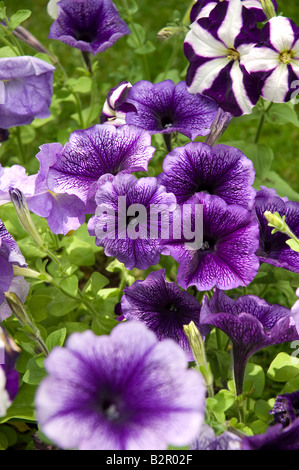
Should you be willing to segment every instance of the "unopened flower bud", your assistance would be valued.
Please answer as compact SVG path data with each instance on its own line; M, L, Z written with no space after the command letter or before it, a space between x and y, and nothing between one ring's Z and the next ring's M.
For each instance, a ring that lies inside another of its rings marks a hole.
M17 188L9 188L9 192L11 200L14 205L19 221L26 232L33 238L37 245L41 247L43 246L43 242L33 222L28 206L25 195Z
M285 232L287 228L285 221L285 216L281 217L279 213L277 212L274 213L274 214L269 211L265 211L264 214L264 215L269 223L268 225L279 231Z
M270 0L260 0L263 10L268 19L269 19L276 16L275 8L272 1Z
M188 30L185 26L181 25L182 26L167 26L161 29L157 34L158 38L163 41L168 40L171 36L176 35L183 34L185 35L188 31Z
M225 131L233 116L231 113L225 111L221 108L219 106L217 113L217 114L211 126L210 132L206 139L205 143L206 143L212 147L215 143L221 136Z
M31 322L29 317L23 304L18 296L13 292L4 292L5 299L7 302L12 312L19 321L23 326L28 325L31 327Z

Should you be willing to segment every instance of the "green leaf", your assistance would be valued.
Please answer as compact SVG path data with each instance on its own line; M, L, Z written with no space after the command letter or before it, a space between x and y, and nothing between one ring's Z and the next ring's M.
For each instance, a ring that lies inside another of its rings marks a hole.
M84 294L91 298L95 298L99 293L102 288L109 284L109 280L104 276L98 272L93 272L91 276L85 286L83 290Z
M39 358L30 358L27 364L27 369L22 379L23 381L24 382L30 385L38 385L42 379L46 376L46 372L43 366L43 358L37 357Z
M244 379L243 394L250 393L250 397L255 398L260 397L263 392L265 384L265 375L262 367L256 364L252 363L247 363L245 371Z
M207 359L210 364L212 372L214 379L223 378L221 379L226 380L228 376L228 373L231 360L230 354L228 352L212 348L209 348L206 353L207 355Z
M153 42L147 41L144 45L135 49L135 53L141 55L148 54L156 50L155 46L151 43Z
M272 188L273 186L276 190L279 196L283 197L287 196L290 200L295 201L299 201L299 193L298 193L290 187L288 183L279 175L274 171L269 171L267 175L267 177L266 186Z
M66 338L67 330L66 328L61 328L57 330L49 334L49 335L46 340L46 346L49 351L50 352L55 346L59 346L62 347Z
M140 24L136 23L132 23L130 24L131 34L127 40L127 44L134 49L140 48L144 45L146 37L146 34L144 28Z
M35 421L35 410L34 401L36 390L36 386L25 384L23 384L20 388L18 393L12 404L3 418L0 418L0 424L8 421L11 419L19 419L27 421Z
M266 423L270 422L272 419L271 414L270 416L269 412L272 408L268 402L264 400L260 399L255 402L255 406L254 407L255 414L258 418Z
M224 412L230 408L235 402L236 398L235 394L225 389L221 389L215 396L214 394L212 405L212 411L216 413L220 413Z
M73 92L78 93L89 93L91 90L92 85L92 81L90 77L84 76L82 76L78 78L69 78L66 83L66 87L67 85Z
M78 305L78 301L75 300L67 297L63 294L62 293L58 293L52 301L48 304L47 309L50 314L58 317L63 316L67 314L76 309Z
M271 379L277 382L287 382L299 375L299 358L294 357L284 352L280 352L275 358L272 362L267 372L267 376Z
M10 17L8 25L11 30L12 30L16 29L19 25L28 19L31 15L31 11L29 10L20 10L18 11Z
M1 20L5 19L6 15L6 8L3 1L1 1L0 4L0 20Z
M299 127L299 122L298 117L296 111L292 102L286 103L273 103L269 110L266 114L266 118L269 122L281 125L288 124L293 124L294 126Z
M68 256L71 263L77 266L93 266L95 262L95 258L93 249L90 244L81 239L74 235L73 235L69 241L66 247L66 252Z
M74 296L76 296L78 291L78 279L76 275L74 274L62 280L61 279L60 284L61 288L68 293Z

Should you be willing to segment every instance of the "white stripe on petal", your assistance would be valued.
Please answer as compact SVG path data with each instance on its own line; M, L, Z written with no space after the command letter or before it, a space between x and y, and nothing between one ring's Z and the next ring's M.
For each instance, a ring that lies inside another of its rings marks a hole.
M196 18L197 21L198 19L208 17L213 8L217 5L217 2L211 2L208 4L200 10L197 17Z
M289 19L281 16L271 18L269 21L270 31L270 41L272 45L278 52L282 52L287 51L291 49L294 42L294 33Z
M251 8L255 8L261 10L263 10L262 6L259 0L243 0L242 2L245 7L249 9Z
M210 33L195 22L191 26L191 30L186 34L185 42L190 44L197 55L202 57L211 58L227 55L227 49L223 43L214 38Z
M294 55L294 59L295 58L299 59L299 40L297 40L294 44L292 48L292 51Z
M275 103L280 103L284 102L285 95L289 91L288 74L288 67L282 63L276 67L276 68L266 81L262 90L262 94L263 98L270 102L272 101Z
M228 5L227 12L222 24L218 30L218 37L225 43L228 48L234 48L234 41L240 32L243 26L242 11L243 6L240 0L229 0Z
M192 93L200 93L207 89L209 89L214 81L221 71L228 63L228 58L218 58L209 61L198 68L194 77L191 86L187 89Z
M239 106L243 112L243 114L250 114L253 107L253 105L250 100L248 96L245 88L243 82L243 74L237 61L235 61L231 70L232 88L235 98Z
M277 67L281 63L280 61L278 52L266 47L261 47L259 48L257 47L252 49L249 53L242 56L241 59L241 64L245 66L245 67L249 73L263 71L269 71Z

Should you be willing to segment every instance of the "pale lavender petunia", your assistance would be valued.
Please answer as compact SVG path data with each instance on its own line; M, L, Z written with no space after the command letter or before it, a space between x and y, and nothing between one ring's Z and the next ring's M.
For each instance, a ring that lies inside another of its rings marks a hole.
M49 108L52 100L53 86L53 72L56 68L41 59L29 56L21 56L17 57L0 58L0 118L1 128L6 129L16 126L26 125L31 123L36 118L45 118L50 116Z
M188 89L191 93L200 93L214 99L224 111L228 112L235 116L251 113L253 107L259 99L261 83L256 78L251 76L243 65L242 60L258 42L259 31L256 27L256 15L246 8L240 0L220 1L213 9L208 18L200 18L192 23L185 39L184 46L184 52L190 64L188 68L186 80Z
M252 187L255 176L254 168L252 162L239 150L233 147L220 144L213 147L203 143L197 142L187 144L183 147L178 147L168 154L163 162L163 171L158 178L160 183L164 185L167 191L172 192L176 196L178 203L184 203L197 192L202 192L217 195L223 199L229 204L239 204L248 209L252 207L256 191Z
M272 233L273 227L268 226L268 221L264 215L264 211L270 211L271 213L278 212L281 216L286 215L286 223L295 235L299 236L299 202L288 201L286 198L281 198L277 196L275 190L263 187L260 191L257 192L253 208L254 215L259 224L260 234L260 242L257 254L261 262L263 262L295 272L299 272L299 253L292 250L286 242L290 237L280 232Z
M90 52L94 55L103 52L124 35L130 34L129 28L119 15L117 8L111 0L61 0L57 3L58 9L58 15L50 29L49 38L59 40L67 44L84 52Z
M216 286L220 289L226 290L248 285L254 278L259 268L259 262L255 253L258 247L258 225L249 211L240 205L234 204L228 205L223 199L218 196L201 193L196 193L188 202L192 208L202 204L202 223L203 239L200 248L189 248L183 236L179 239L173 237L164 242L171 256L179 263L177 279L178 284L185 289L191 286L196 286L199 291L209 290ZM196 232L196 216L195 216L192 230ZM177 224L174 216L174 226ZM182 214L181 220L185 219Z
M214 100L197 94L193 95L187 90L186 82L182 81L176 84L170 80L166 80L155 84L145 80L141 80L135 84L130 88L126 102L136 106L136 112L133 111L126 114L126 122L140 127L146 130L151 134L157 133L168 134L175 132L181 133L193 140L198 136L207 135L216 116L218 107Z
M295 97L297 93L299 74L299 28L293 21L288 18L282 16L278 16L272 18L267 22L262 31L263 37L260 43L253 48L248 55L244 57L241 61L251 75L256 77L262 81L263 85L261 90L261 94L264 99L276 103L280 103L288 101Z
M235 300L226 295L223 291L217 289L209 302L206 296L204 298L200 318L203 325L209 324L222 330L231 339L233 346L233 354L234 376L237 395L242 393L245 368L249 357L256 352L268 346L291 341L298 340L299 338L295 323L290 310L283 306L274 304L272 305L260 298L254 295L247 295L240 297Z
M161 253L165 253L165 248L160 244L161 236L161 226L160 213L165 225L166 217L177 208L176 199L172 193L167 193L164 186L158 184L157 179L153 177L146 177L138 179L133 175L125 174L119 174L115 176L105 174L100 181L100 185L95 197L97 207L95 215L88 222L89 235L97 237L95 241L98 246L103 246L106 255L115 257L129 269L137 268L144 270L158 263Z
M39 158L46 162L50 159L51 163L43 174L47 180L48 189L55 193L64 193L77 196L86 206L86 211L90 213L94 212L95 208L94 196L96 192L99 178L103 175L109 173L115 175L121 172L131 173L135 171L146 171L150 160L155 150L151 145L150 134L133 126L126 125L117 128L108 124L99 124L90 128L72 132L68 141L65 146L55 143L42 145Z
M27 175L25 168L20 165L14 165L10 167L2 167L0 163L0 205L11 202L9 191L10 188L17 188L22 191L25 197L29 197L33 195L35 191L35 187L36 179L37 175Z
M241 450L242 438L231 432L226 431L221 434L216 436L214 431L208 424L203 424L199 435L194 442L190 445L190 450L210 450L214 451L218 450L222 451L227 450L231 451L234 450Z
M186 352L190 360L194 360L186 337L183 326L189 324L192 320L199 329L199 324L200 304L195 297L179 288L175 283L166 281L165 276L165 270L152 271L144 280L137 280L131 286L124 289L124 293L121 300L121 311L123 316L128 320L137 320L145 323L148 328L155 332L159 340L170 338L176 341Z
M38 421L43 433L61 449L98 450L165 450L169 444L177 446L188 445L198 434L204 418L205 398L206 389L201 376L198 372L187 368L187 359L183 350L172 340L158 341L154 333L149 330L140 322L122 322L114 328L109 336L97 336L91 331L70 335L65 348L55 347L44 363L49 376L43 380L38 388L35 401Z

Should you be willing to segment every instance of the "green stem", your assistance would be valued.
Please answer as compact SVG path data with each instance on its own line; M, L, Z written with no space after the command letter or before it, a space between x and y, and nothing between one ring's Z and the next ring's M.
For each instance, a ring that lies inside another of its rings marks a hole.
M26 155L22 140L21 136L21 132L20 127L16 127L16 137L17 139L20 156L21 163L24 164L25 164L26 160Z
M273 102L271 102L267 108L263 110L261 115L260 118L256 134L255 138L254 143L257 144L260 138L263 127L265 121L265 117L268 112L273 104Z

